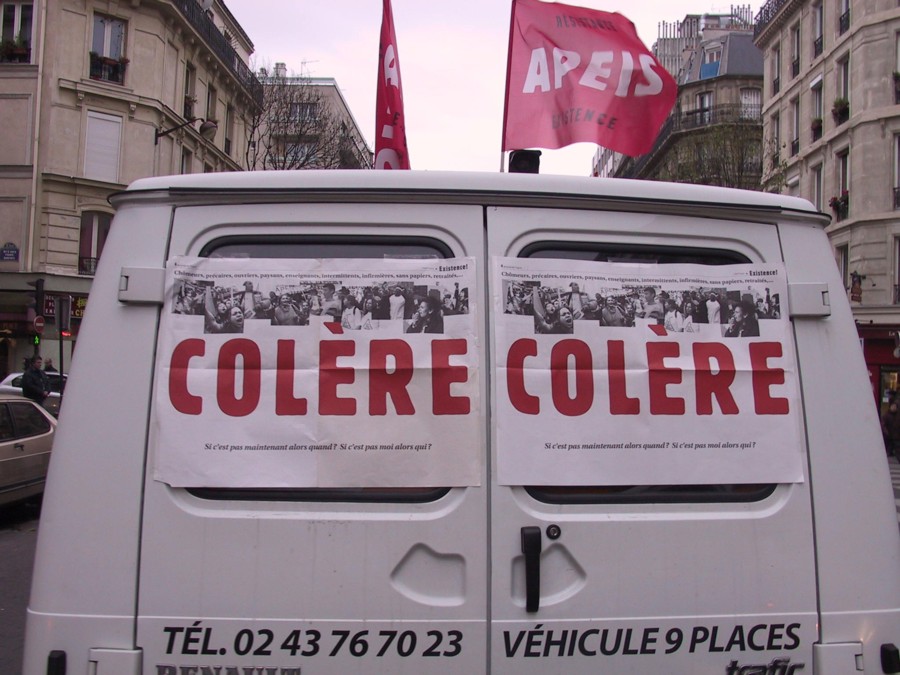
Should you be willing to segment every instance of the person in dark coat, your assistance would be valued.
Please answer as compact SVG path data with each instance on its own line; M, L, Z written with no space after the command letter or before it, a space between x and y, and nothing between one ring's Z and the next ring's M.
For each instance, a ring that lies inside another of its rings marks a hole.
M887 453L900 460L900 427L900 409L896 396L892 396L887 409L882 416L881 423Z
M22 383L23 395L39 404L43 404L44 400L49 396L50 390L49 379L42 369L43 361L41 355L36 355L30 361L29 366L23 376Z

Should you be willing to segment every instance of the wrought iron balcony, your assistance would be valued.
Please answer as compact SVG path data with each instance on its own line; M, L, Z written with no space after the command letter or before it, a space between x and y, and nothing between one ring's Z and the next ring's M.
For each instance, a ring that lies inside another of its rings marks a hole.
M839 33L844 34L849 29L850 21L850 11L849 9L841 15L839 19Z
M823 36L820 35L814 40L813 45L813 58L817 57L822 54L823 50Z
M215 24L195 0L173 0L174 5L202 37L211 51L226 65L233 75L244 87L255 102L261 106L263 101L263 89L262 85Z
M792 60L791 69L792 77L798 77L800 70L800 61L799 57Z
M823 132L823 123L821 118L814 118L811 124L811 140L814 142L822 138Z
M893 201L894 209L900 209L900 187L895 187L893 190Z
M90 70L89 74L91 79L99 80L123 85L126 68L128 63L127 59L116 59L105 57L91 51L90 56Z
M799 138L796 138L791 141L791 156L795 156L799 153L800 143Z
M773 95L779 93L780 89L780 77L775 77L772 81L772 89Z

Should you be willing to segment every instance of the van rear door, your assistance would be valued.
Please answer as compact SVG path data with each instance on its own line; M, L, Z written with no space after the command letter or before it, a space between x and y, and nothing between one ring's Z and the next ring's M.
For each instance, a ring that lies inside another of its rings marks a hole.
M491 562L491 661L493 672L539 673L556 672L675 673L787 673L812 671L812 646L817 638L816 567L805 447L792 447L802 474L797 481L767 484L690 484L681 465L678 484L610 484L600 480L572 485L547 485L541 474L512 485L498 479L498 466L523 449L499 445L498 428L524 419L503 419L510 407L507 374L497 371L492 382ZM559 210L548 208L488 208L488 254L494 256L629 263L778 264L782 259L776 225L759 222L728 222L715 218L713 204L695 217L634 212L630 212ZM566 415L555 412L547 391L531 389L544 428L556 429L562 438L567 425L595 425L598 448L606 436L618 435L623 425L641 425L640 417L613 418L602 407ZM663 438L659 441L711 443L727 439L728 418L720 414L699 419L689 438ZM495 331L517 294L492 275L491 324ZM531 284L546 286L551 298L573 290L565 279L550 282L539 278ZM535 351L574 336L546 335L537 337ZM573 466L577 453L556 447L556 462ZM668 395L690 397L683 384L669 383ZM580 385L570 370L562 387L572 393ZM647 394L634 387L629 393L647 407ZM528 382L533 373L519 371L517 382ZM691 462L690 453L683 451L683 462Z
M178 446L160 448L158 429L151 433L143 506L137 633L137 643L143 649L144 672L165 675L187 672L219 672L314 673L471 673L487 660L487 599L486 462L476 459L475 484L466 486L436 485L402 488L246 489L173 487L152 477L159 453L177 457ZM337 203L217 204L175 208L169 257L314 259L321 258L428 259L484 255L483 210L479 207L418 204ZM478 439L474 457L485 456L484 409L486 398L482 390L466 423ZM473 326L483 332L483 309L473 300ZM476 363L484 363L483 341L477 341ZM477 265L477 286L484 288L483 267ZM362 425L366 422L349 416L346 425ZM401 439L405 423L401 419L395 431ZM472 377L481 391L486 377ZM350 396L351 384L339 395ZM306 424L296 418L284 424ZM216 405L215 396L202 404ZM162 402L156 397L154 416Z

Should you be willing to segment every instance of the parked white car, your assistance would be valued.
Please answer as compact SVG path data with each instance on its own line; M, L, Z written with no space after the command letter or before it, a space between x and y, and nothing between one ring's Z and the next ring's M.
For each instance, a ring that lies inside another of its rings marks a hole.
M0 506L20 501L41 493L44 486L55 430L56 422L49 412L29 399L17 395L0 394Z
M60 391L60 373L46 372L50 386L51 392L44 403L44 407L55 416L58 417L61 402ZM0 394L23 394L22 384L23 372L15 372L9 374L0 384ZM62 381L67 380L67 375L62 375Z

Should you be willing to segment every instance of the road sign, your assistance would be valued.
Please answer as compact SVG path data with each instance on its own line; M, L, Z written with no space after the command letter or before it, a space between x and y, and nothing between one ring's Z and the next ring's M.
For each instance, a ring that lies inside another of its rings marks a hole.
M42 334L45 326L45 318L40 315L34 317L33 326L36 333Z

